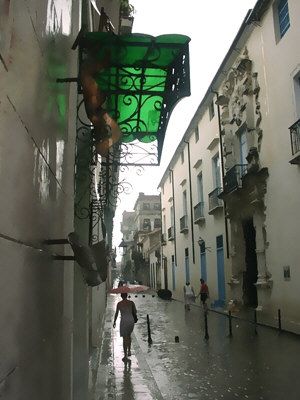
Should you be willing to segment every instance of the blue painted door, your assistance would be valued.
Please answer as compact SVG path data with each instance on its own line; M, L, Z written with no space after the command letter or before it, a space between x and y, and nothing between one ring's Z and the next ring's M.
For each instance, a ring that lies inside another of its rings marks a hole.
M175 263L175 259L173 254L172 257L172 286L174 291L176 287L176 276Z
M185 251L185 266L186 278L186 282L190 282L190 278L189 263L189 255L188 248L186 248Z
M205 242L202 242L200 245L200 278L204 279L205 281L206 283L207 281L207 270L206 259L206 255Z
M201 253L200 258L201 267L200 272L200 278L204 279L206 283L207 281L207 275L206 258L206 253Z
M223 240L223 236L221 235L217 236L216 240L217 248L217 263L218 285L218 300L216 305L219 306L223 306L225 303L225 282L224 261L224 257Z

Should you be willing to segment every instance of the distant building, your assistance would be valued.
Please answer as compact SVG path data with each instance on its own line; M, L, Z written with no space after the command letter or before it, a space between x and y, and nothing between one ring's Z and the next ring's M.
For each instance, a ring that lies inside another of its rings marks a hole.
M141 281L145 284L155 286L157 281L156 274L157 265L160 264L160 259L157 259L157 249L159 252L161 233L161 218L160 195L146 195L141 192L139 194L134 207L134 212L124 211L121 226L121 231L123 235L123 245L125 245L126 251L123 251L122 263L123 267L130 265L131 267L131 273L128 272L128 266L125 273L130 276L132 280L137 280ZM150 257L151 259L151 268L150 265Z
M130 245L134 238L134 233L136 229L135 224L135 213L133 212L124 211L122 215L121 227L121 231L123 236L123 239L127 245Z
M135 214L135 221L136 231L138 235L140 234L142 235L155 229L161 228L161 216L160 195L145 195L144 193L140 192L135 204L134 208Z

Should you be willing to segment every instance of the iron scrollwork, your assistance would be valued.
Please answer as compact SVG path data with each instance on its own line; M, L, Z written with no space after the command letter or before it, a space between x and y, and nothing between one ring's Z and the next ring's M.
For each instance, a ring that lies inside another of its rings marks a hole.
M89 221L89 244L91 245L102 239L102 232L100 233L100 224L103 223L103 214L97 190L97 170L98 158L96 154L91 124L85 120L85 115L82 111L83 105L83 101L80 101L77 108L77 119L76 142L75 169L75 186L75 205L74 210L75 218Z

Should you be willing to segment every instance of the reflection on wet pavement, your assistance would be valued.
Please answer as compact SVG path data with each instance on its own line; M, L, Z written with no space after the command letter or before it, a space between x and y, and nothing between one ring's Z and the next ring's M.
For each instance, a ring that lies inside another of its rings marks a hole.
M297 356L300 341L296 336L283 335L265 328L260 328L256 336L252 325L245 322L234 323L232 339L228 337L228 327L226 318L211 312L208 314L210 338L208 342L204 339L203 316L199 307L192 307L191 311L185 311L182 303L165 301L150 296L133 298L138 308L139 320L135 328L133 338L133 354L129 363L122 363L123 351L118 329L112 330L112 321L115 305L120 297L110 294L108 301L107 315L97 377L93 383L93 400L108 399L144 399L166 400L193 399L227 399L278 400L285 396L290 383L294 381L294 392L289 394L289 400L300 399L300 384L297 378L300 362ZM153 345L149 347L148 342L146 318L148 313L150 317ZM174 337L179 335L179 343L175 343Z

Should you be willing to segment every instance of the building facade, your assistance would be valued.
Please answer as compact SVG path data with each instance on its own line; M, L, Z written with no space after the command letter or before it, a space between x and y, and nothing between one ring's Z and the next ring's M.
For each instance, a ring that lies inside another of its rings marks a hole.
M142 235L153 230L161 227L160 199L159 195L145 195L144 193L140 192L135 204L134 208L135 216L135 221L136 231L138 235Z
M48 246L45 241L58 239L67 241L69 233L76 231L85 245L91 244L91 236L96 236L98 241L111 242L113 203L104 207L106 230L103 223L91 224L91 209L97 202L91 206L91 192L82 190L84 185L90 187L90 163L85 171L84 180L80 179L79 153L85 150L78 141L79 136L78 109L81 100L75 80L78 75L78 49L72 50L73 44L83 24L88 31L99 30L99 13L90 1L22 1L0 1L0 74L1 166L0 181L2 193L2 214L0 226L1 266L1 304L0 319L2 352L0 370L1 379L0 396L6 399L88 399L89 360L91 349L99 344L106 303L106 282L93 287L87 285L82 268L72 260L73 253L68 243ZM114 26L122 26L120 15L120 1L101 1ZM56 81L65 78L73 78L73 83ZM84 193L83 202L79 204L79 193Z
M133 281L136 280L148 285L155 287L153 283L157 281L156 272L160 263L160 258L158 254L160 246L161 230L161 218L160 195L147 195L140 192L134 206L134 212L123 212L123 218L121 224L121 230L123 237L122 246L125 246L126 251L123 251L122 264L124 278L129 278Z
M254 308L259 311L258 318L263 322L277 326L277 315L280 308L283 326L288 330L299 331L299 301L297 290L300 279L298 264L299 256L297 245L300 229L298 221L300 192L299 145L299 73L300 59L295 47L300 35L296 24L300 14L300 4L295 0L268 1L260 0L247 15L232 45L224 59L161 180L162 212L164 244L162 261L164 265L162 272L163 284L173 290L175 297L182 297L182 286L188 279L196 287L201 276L208 281L211 305L224 305L232 299L249 308Z

